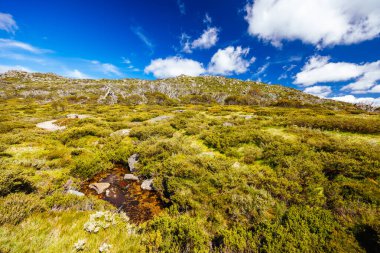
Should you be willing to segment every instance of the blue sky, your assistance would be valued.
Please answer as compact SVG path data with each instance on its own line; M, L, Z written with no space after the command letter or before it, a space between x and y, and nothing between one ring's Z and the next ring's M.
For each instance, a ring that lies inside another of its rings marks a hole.
M37 0L0 0L0 73L12 69L19 69L34 72L51 72L74 78L139 78L150 79L170 77L182 74L195 76L202 75L218 75L246 80L257 80L272 84L280 84L299 89L320 96L352 102L365 101L380 104L380 0L257 0L253 1L239 0L148 0L136 1L96 0L73 0L59 1Z

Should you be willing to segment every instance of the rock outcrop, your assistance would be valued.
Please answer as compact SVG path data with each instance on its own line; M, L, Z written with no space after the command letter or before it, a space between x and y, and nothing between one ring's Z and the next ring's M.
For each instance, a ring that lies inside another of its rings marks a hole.
M94 183L89 185L89 188L93 189L98 193L96 194L101 194L107 189L110 187L110 183Z
M141 185L141 187L143 190L147 190L151 191L154 190L153 185L153 179L146 179L148 180L144 180Z

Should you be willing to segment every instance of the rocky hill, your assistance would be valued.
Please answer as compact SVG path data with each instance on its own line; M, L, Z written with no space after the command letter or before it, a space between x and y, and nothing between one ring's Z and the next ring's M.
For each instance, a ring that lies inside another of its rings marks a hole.
M193 77L183 76L173 78L154 80L125 79L115 80L101 79L97 80L89 79L72 79L59 76L54 74L30 73L18 71L10 71L0 75L0 98L7 99L16 98L35 99L42 103L47 103L55 101L66 101L70 103L79 103L124 104L128 105L149 104L171 105L180 104L213 104L246 105L295 107L325 107L331 109L352 109L355 107L348 104L320 98L302 92L298 90L278 85L268 85L264 83L212 76Z

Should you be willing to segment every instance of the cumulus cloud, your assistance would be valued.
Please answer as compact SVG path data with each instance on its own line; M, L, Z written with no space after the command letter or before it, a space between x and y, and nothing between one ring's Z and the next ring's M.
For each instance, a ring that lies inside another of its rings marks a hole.
M203 34L197 39L192 42L192 48L194 49L198 48L202 49L206 49L210 48L216 44L218 40L218 29L214 27L210 28L206 29L208 30L204 30Z
M330 62L330 57L324 56L312 56L302 69L296 76L294 83L306 86L313 85L317 83L334 82L353 80L353 82L343 87L342 90L349 90L358 93L365 93L376 92L378 88L370 89L378 84L377 83L380 79L380 61L369 63L359 64L343 62Z
M87 75L76 69L74 70L69 71L64 75L71 78L80 79L90 79L91 77Z
M182 51L186 53L190 53L195 49L208 49L215 45L219 39L218 35L219 31L216 27L210 27L203 31L203 32L201 36L197 39L191 42L190 37L186 34L182 34L181 39L181 43L183 48Z
M333 63L329 62L330 57L324 56L312 56L302 69L296 76L295 84L300 84L306 86L312 85L316 83L325 82L332 82L343 81L351 79L360 76L363 72L363 67L356 64L351 63L341 62Z
M378 88L376 88L377 83L380 79L380 61L376 61L378 62L368 63L364 64L360 66L362 70L362 75L354 82L347 85L342 88L342 90L350 90L354 92L355 93L373 93L378 92Z
M247 72L248 68L255 60L255 58L247 59L246 58L249 52L249 48L243 48L239 46L237 47L230 46L224 49L219 49L213 56L210 62L208 67L208 71L210 74L227 75L235 74L239 74Z
M376 106L380 106L380 96L379 98L367 97L362 98L358 98L352 95L347 95L343 96L333 97L331 99L344 102L356 104L361 103L366 104L370 104Z
M251 35L259 37L270 42L276 46L281 46L282 40L302 40L303 42L313 44L321 47L342 44L351 44L375 38L380 34L380 1L376 0L302 0L256 0L246 5L246 10L247 14L245 18L249 25L248 31Z
M26 67L18 65L9 66L7 65L0 65L0 74L4 73L11 70L15 70L29 72L33 72L32 70Z
M12 15L5 13L0 13L0 30L3 30L9 33L10 33L14 34L18 27L15 20L14 20Z
M15 50L19 50L26 51L30 53L39 54L52 52L51 50L43 49L38 48L27 43L22 42L14 40L8 39L0 39L0 49Z
M155 77L159 78L163 78L174 77L181 75L198 76L205 73L207 71L203 67L202 63L189 59L178 57L167 57L169 58L161 59L163 58L152 60L150 65L145 68L145 73L152 73Z
M326 97L333 92L330 86L314 86L312 87L306 87L308 88L304 89L304 92L309 94L321 97Z

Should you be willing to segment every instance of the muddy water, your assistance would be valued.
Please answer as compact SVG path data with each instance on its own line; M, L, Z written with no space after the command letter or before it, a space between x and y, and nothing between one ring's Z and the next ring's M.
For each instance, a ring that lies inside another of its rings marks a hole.
M124 174L130 173L126 168L118 167L111 170L98 174L93 178L83 183L81 191L88 195L92 195L107 201L127 214L130 218L131 222L136 223L140 223L152 219L157 214L161 212L164 206L156 192L143 190L140 188L141 181L124 180ZM99 182L109 183L112 185L102 194L97 195L95 190L89 188L89 185L93 183L101 183Z

